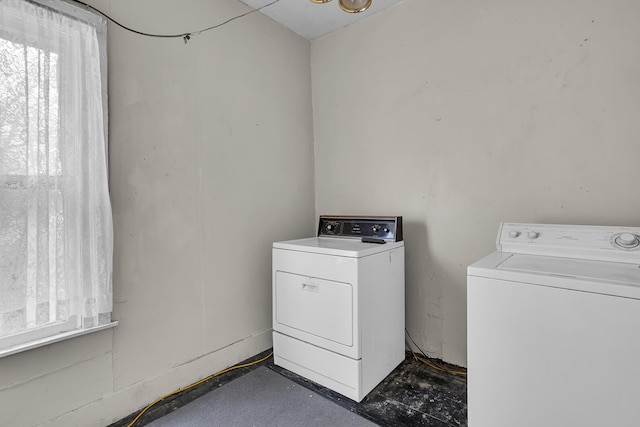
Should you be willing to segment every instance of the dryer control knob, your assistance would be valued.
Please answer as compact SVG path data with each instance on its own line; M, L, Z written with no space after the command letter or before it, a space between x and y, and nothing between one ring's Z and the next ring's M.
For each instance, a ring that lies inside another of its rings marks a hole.
M514 238L515 238L519 237L521 233L518 231L510 231L509 233L509 237Z
M539 237L539 233L535 231L532 231L528 232L528 238L531 239L535 239Z
M629 233L621 233L616 239L616 244L617 242L620 246L627 247L634 247L639 245L640 243L638 237L633 234Z
M333 230L334 226L330 224L326 226L327 230L329 231Z

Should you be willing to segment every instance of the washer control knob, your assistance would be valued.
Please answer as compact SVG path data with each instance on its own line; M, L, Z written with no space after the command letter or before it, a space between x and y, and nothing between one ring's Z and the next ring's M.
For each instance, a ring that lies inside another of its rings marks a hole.
M535 231L532 231L528 232L528 238L531 239L535 239L539 237L539 233Z
M511 238L515 238L519 237L521 233L518 231L510 231L509 233L509 237Z
M383 229L384 233L389 233L390 231L388 227L386 227Z
M372 228L373 232L376 233L381 229L380 225L373 225Z
M640 242L637 236L633 234L629 233L622 233L615 239L616 243L623 247L625 247L629 248L639 246Z
M326 227L327 231L332 231L334 228L334 226L330 224L329 223Z

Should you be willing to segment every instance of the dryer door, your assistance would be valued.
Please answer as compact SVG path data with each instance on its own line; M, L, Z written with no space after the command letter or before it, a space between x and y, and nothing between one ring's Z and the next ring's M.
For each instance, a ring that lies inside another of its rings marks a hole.
M354 317L353 308L353 288L351 284L317 278L281 271L276 271L275 276L274 297L275 319L277 323L297 331L349 347L353 347L353 321Z

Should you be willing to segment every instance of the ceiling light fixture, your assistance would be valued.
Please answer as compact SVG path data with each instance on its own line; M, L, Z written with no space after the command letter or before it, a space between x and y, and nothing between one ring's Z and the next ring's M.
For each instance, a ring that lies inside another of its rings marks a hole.
M362 12L368 9L372 5L372 0L339 0L339 5L342 10L349 13L357 13ZM327 3L332 0L309 0L313 3L321 4L323 3Z

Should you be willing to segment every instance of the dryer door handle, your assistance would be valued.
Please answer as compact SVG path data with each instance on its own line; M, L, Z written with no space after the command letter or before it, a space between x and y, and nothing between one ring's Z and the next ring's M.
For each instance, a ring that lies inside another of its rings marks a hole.
M318 293L319 291L319 287L317 284L303 283L302 284L302 290L305 291L309 292Z

